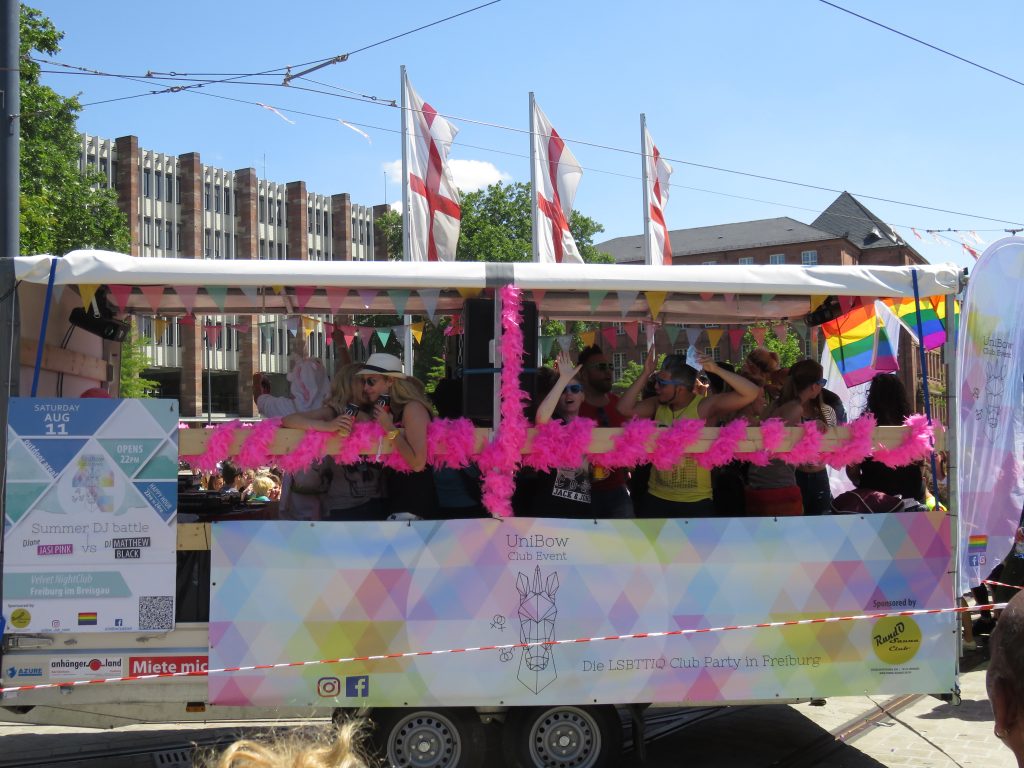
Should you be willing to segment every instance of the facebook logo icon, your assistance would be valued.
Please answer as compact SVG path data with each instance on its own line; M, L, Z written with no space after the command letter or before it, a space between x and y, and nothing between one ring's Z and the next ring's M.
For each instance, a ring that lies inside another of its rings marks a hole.
M369 679L367 675L361 675L359 676L348 676L345 679L346 697L369 697Z

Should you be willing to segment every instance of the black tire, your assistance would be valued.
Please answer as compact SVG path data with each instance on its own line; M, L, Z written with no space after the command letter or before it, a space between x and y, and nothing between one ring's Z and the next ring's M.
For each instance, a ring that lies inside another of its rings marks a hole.
M473 708L380 708L373 710L370 717L373 723L373 740L377 758L383 761L382 765L394 768L483 768L486 747L486 738L483 725Z
M622 743L622 725L616 708L610 705L581 707L561 705L542 707L512 708L506 718L503 737L506 756L516 768L606 768L617 765Z

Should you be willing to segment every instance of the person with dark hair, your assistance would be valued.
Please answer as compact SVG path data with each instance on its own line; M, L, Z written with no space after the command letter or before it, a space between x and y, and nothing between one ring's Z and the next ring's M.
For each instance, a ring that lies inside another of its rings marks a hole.
M994 719L994 734L1014 755L1020 768L1024 768L1024 594L1018 592L1010 601L1000 616L990 638L990 659L986 677L986 688L992 707Z
M889 467L868 457L861 463L847 466L847 475L856 487L924 502L926 493L922 462L898 467ZM875 416L878 426L902 426L908 416L912 413L906 389L898 377L888 373L878 373L872 378L867 397L867 411Z
M438 467L434 468L434 479L438 502L438 516L444 519L454 519L490 517L482 505L481 473L475 462L464 468ZM461 381L450 378L445 378L438 381L433 392L429 396L440 418L453 420L463 417L463 402Z
M836 421L837 425L843 425L848 423L848 418L845 407L842 400L837 393L829 389L823 387L821 392L822 402L826 405L832 408L836 416Z
M826 382L821 365L814 360L804 359L794 364L790 369L789 376L773 409L773 415L788 423L817 422L821 429L836 426L836 416L834 410L822 402L821 393ZM800 465L796 468L795 477L801 492L804 515L818 515L831 513L831 492L826 468L824 464Z
M579 409L579 416L594 420L598 428L619 428L625 421L617 409L618 397L611 393L613 377L613 367L599 346L593 345L583 349L578 358L580 368L578 378L583 387L583 401ZM604 518L633 518L633 505L627 486L627 472L623 469L608 470L596 464L592 472L592 503L594 516Z
M700 419L715 427L720 421L751 403L761 391L757 385L742 376L719 367L711 357L701 356L698 363L709 373L715 373L731 387L731 391L700 397L693 391L698 371L686 364L684 356L667 355L659 371L655 373L657 355L652 346L648 353L642 374L621 397L617 407L624 417L654 418L660 427L668 427L680 419ZM708 517L714 514L710 472L698 466L693 457L686 457L680 464L668 471L652 469L647 494L637 512L637 517ZM637 397L651 375L656 389L654 396L638 402Z

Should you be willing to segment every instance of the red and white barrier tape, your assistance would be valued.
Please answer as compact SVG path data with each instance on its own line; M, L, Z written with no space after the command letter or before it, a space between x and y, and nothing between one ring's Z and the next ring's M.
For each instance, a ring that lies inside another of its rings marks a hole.
M829 617L704 628L665 631L570 639L558 639L451 649L396 653L317 660L219 668L196 671L159 673L9 687L0 688L0 694L4 693L57 688L68 688L85 685L184 677L200 677L215 674L373 661L497 650L512 650L543 646L554 646L608 641L670 637L749 629L801 626L893 617L909 617L1004 609L1007 603L933 609L925 609L835 617Z
M1010 588L1019 590L1023 588L1022 586L1009 584L1004 583L988 579L984 579L981 583L985 584Z

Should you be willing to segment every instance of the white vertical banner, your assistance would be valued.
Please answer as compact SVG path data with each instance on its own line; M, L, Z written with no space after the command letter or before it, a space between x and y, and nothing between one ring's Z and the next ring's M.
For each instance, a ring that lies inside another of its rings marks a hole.
M641 113L642 167L644 198L644 226L645 236L644 255L646 264L672 265L672 251L664 212L669 196L669 180L673 170L671 165L662 158L647 128L645 115Z
M1011 550L1024 503L1024 325L1020 309L1024 304L1024 237L1003 238L987 248L972 271L963 305L958 342L956 387L960 402L957 441L959 471L957 501L960 526L960 592L965 592L977 585Z
M533 191L534 262L583 262L569 227L569 220L577 188L583 171L575 157L536 103L532 92L530 98L531 165L531 179Z
M403 136L403 220L405 261L454 261L459 236L461 216L460 197L447 162L449 151L458 131L428 103L422 100L410 84L404 67L402 68Z

